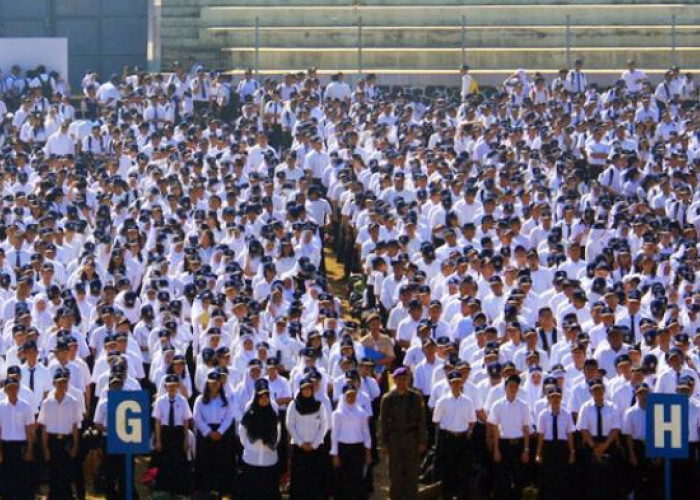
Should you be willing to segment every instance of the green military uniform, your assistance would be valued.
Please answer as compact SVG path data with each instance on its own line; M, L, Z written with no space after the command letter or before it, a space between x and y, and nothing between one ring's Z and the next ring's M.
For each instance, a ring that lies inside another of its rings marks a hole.
M390 481L390 499L395 500L402 500L415 499L418 493L418 481L420 462L421 458L418 452L419 445L427 446L427 434L425 424L425 407L421 394L411 389L400 395L396 388L383 396L381 401L380 422L380 433L382 446L388 449Z

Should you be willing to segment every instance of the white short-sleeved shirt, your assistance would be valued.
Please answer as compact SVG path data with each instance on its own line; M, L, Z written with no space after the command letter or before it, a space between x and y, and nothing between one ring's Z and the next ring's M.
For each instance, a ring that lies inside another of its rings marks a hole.
M597 412L595 402L591 399L582 405L579 414L577 429L581 431L588 431L593 438L597 437ZM613 403L605 401L602 412L602 435L607 438L611 431L617 429L621 429L620 415Z
M548 407L540 412L537 419L537 427L538 433L543 434L545 440L550 441L554 439L553 424L554 418L555 418L550 407ZM557 440L566 440L568 435L575 430L573 419L571 413L563 407L561 407L557 416Z
M32 408L28 402L18 398L15 404L11 404L7 399L0 403L0 428L2 435L2 441L26 441L26 427L34 424L34 413Z
M644 440L646 436L646 411L636 404L630 407L625 412L622 421L622 433L629 436L635 440Z
M42 403L37 422L44 426L49 434L59 434L66 435L72 433L73 425L79 425L82 419L82 410L78 401L69 394L65 394L61 402L57 402L55 393L49 395Z
M488 419L488 423L499 427L500 437L504 439L518 439L524 437L523 428L531 426L529 408L527 403L521 399L516 397L513 401L509 401L506 396L495 402L489 413Z
M185 422L192 419L192 414L188 402L180 393L175 395L173 407L174 409L174 422L175 426L183 426ZM155 400L153 410L152 417L160 421L162 425L168 425L170 412L170 398L168 394L164 394Z
M461 393L459 397L455 397L451 392L438 399L433 415L433 422L438 424L440 429L457 433L466 432L476 421L476 415L474 405L470 398Z

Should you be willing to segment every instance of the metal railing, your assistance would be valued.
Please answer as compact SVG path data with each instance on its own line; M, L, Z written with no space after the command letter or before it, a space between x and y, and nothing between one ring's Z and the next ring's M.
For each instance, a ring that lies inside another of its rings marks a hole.
M571 67L575 53L587 50L598 50L605 49L603 45L582 46L575 43L575 31L579 34L582 30L599 28L626 29L626 25L583 25L574 23L571 15L567 14L561 25L515 26L511 28L561 32L561 44L543 45L535 49L559 51L561 55L555 57L555 68L562 66ZM362 16L358 16L354 25L337 25L338 32L356 31L354 47L346 42L338 45L338 49L350 53L355 52L356 63L355 68L359 74L375 68L368 64L367 51L376 51L385 48L373 45L371 32L378 30L391 30L389 26L367 25L363 20ZM458 25L440 26L441 29L461 30L459 46L434 46L431 50L459 51L461 63L468 64L471 51L484 50L508 49L510 47L491 47L470 43L470 34L479 30L499 29L495 26L474 25L470 26L466 15L462 15ZM668 30L668 45L657 43L652 47L643 45L610 47L610 50L643 50L656 49L667 51L669 55L665 62L657 63L656 69L663 69L663 64L677 65L679 58L678 27L676 15L670 15L668 24L640 26ZM264 66L264 57L261 52L266 49L285 48L266 43L266 32L276 29L263 26L260 18L256 16L254 24L252 69L257 73L265 70L269 71L273 69ZM236 55L230 55L227 61L222 55L221 61L224 66L240 68L234 59ZM700 52L700 36L696 32L692 47L684 46L679 49L696 49ZM385 47L389 52L392 48L402 50L412 49L412 44L395 47ZM333 26L324 25L316 27L308 26L310 33L315 29L333 29ZM319 50L320 47L299 47L299 52ZM333 51L333 45L325 44L322 49ZM344 69L323 66L324 70ZM410 26L406 29L420 29L420 26ZM300 27L285 27L288 29L307 29ZM688 29L693 27L683 24L682 29ZM236 49L221 48L232 52ZM560 35L553 34L554 41ZM306 68L284 68L301 70ZM640 61L640 66L644 66L644 61ZM695 27L700 34L700 27ZM275 28L283 30L284 26ZM644 37L641 30L639 36ZM452 67L443 69L456 69Z

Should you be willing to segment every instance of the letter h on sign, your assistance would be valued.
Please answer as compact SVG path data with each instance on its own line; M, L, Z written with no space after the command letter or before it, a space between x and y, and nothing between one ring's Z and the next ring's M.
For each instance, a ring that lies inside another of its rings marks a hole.
M684 396L672 394L650 394L648 397L646 413L646 430L647 456L657 458L688 458L688 420L689 416L688 399Z

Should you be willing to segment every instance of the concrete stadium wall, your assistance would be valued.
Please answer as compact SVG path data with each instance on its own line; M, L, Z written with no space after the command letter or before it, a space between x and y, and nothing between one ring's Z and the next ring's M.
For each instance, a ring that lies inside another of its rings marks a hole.
M92 68L105 78L112 73L120 73L124 65L146 67L148 34L147 25L148 0L0 0L0 37L68 37L69 78L74 91L78 88L84 72Z
M571 65L574 59L583 58L588 71L620 70L629 58L635 58L644 70L662 70L675 63L686 69L700 69L700 3L696 0L580 0L576 1L544 0L162 0L162 68L168 70L172 62L193 55L211 69L233 70L251 67L265 74L299 70L315 65L325 71L373 72L391 75L414 74L429 82L432 75L436 84L446 72L453 71L464 62L489 74L520 68L552 70Z

